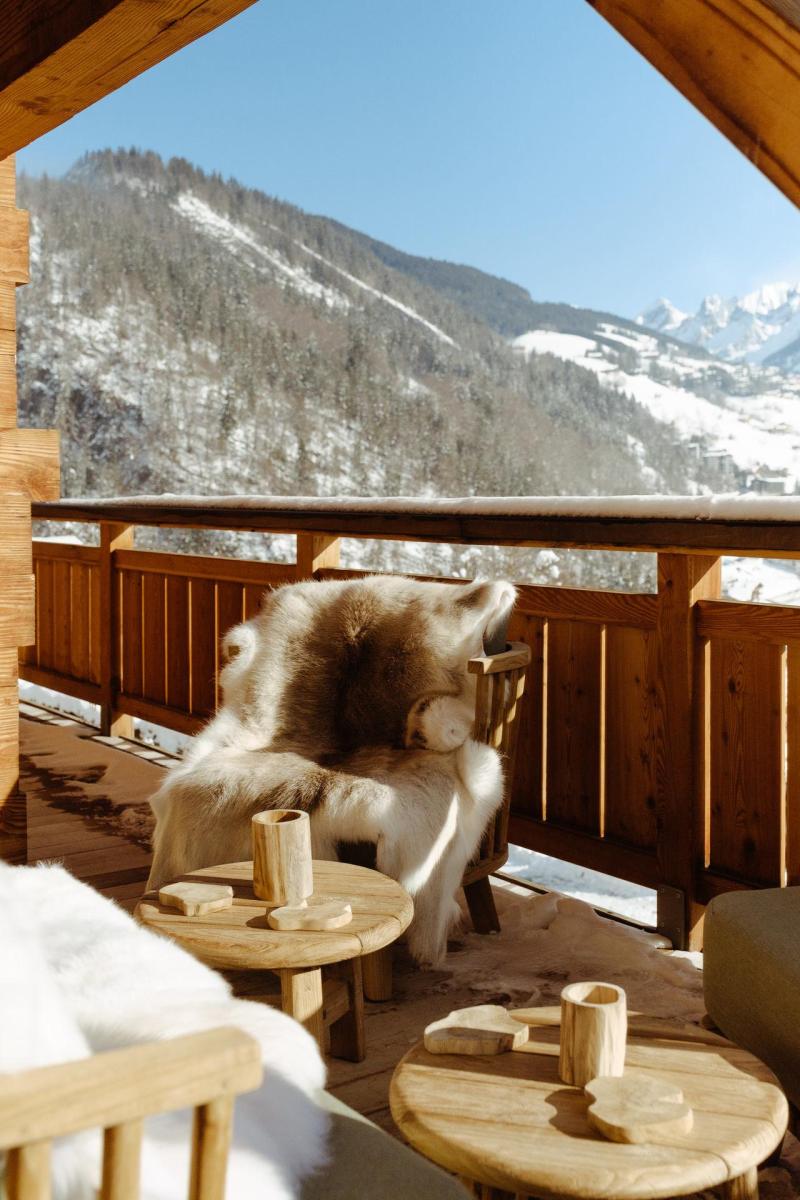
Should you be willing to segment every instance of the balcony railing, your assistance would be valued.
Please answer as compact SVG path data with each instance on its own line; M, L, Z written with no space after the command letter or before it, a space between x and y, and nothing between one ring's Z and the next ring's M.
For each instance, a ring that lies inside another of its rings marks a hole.
M721 600L721 554L800 558L800 500L655 500L646 504L614 499L425 501L140 498L34 504L35 518L100 523L100 547L38 541L34 543L37 642L21 654L22 677L100 704L105 728L127 733L133 716L191 733L215 710L221 636L229 626L256 613L264 588L302 578L353 575L338 568L339 537L500 546L542 546L658 553L658 591L650 594L523 585L509 635L533 648L513 791L511 841L659 890L659 924L685 945L699 943L704 903L722 890L800 883L800 608ZM136 525L292 533L297 539L296 563L285 564L136 550L133 536Z

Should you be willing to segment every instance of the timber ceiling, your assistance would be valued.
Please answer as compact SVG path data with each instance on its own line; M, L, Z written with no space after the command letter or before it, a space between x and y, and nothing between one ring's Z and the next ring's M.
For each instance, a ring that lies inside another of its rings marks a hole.
M587 0L608 21L796 205L800 206L800 0ZM675 162L676 172L702 170L702 163Z
M586 0L796 204L800 206L800 0ZM254 0L0 0L0 161L249 6ZM702 169L697 163L676 163L676 170Z
M1 160L250 6L255 0L0 0L0 156Z

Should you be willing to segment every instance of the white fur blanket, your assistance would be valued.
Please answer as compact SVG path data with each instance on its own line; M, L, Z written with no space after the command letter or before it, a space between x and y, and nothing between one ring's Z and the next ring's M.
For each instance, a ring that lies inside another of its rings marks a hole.
M378 868L398 880L414 898L415 917L407 939L417 960L435 963L443 957L449 925L458 912L453 896L503 793L502 764L496 751L471 740L476 681L466 668L470 657L481 653L485 635L504 623L516 596L513 586L503 582L456 585L377 576L354 581L303 582L266 593L259 615L229 632L224 643L228 660L220 678L225 702L210 725L194 741L151 802L157 819L150 887L155 887L199 867L252 858L250 824L253 814L266 808L301 808L310 812L313 853L319 858L336 858L338 842L376 843Z
M80 1059L94 1053L226 1025L239 1027L259 1042L266 1074L259 1090L237 1098L226 1194L236 1200L294 1200L301 1180L324 1162L328 1118L312 1097L324 1085L325 1071L315 1041L292 1019L264 1005L234 999L226 981L171 942L140 927L120 908L56 866L10 867L0 863L0 943L3 949L3 985L0 989L0 1073ZM189 1182L190 1114L176 1112L146 1121L142 1160L142 1200L183 1200ZM53 1149L54 1200L94 1200L99 1183L101 1147L99 1132L62 1139Z

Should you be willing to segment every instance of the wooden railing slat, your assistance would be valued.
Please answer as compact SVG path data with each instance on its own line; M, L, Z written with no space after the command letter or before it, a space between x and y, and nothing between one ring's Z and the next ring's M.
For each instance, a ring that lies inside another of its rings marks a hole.
M192 653L189 632L189 578L168 575L165 579L166 598L165 653L165 702L169 707L188 712L190 701L190 664Z
M601 628L595 624L550 620L548 625L547 674L547 748L546 809L547 819L590 833L599 833L601 828L600 793L601 734L599 718L601 702Z
M141 694L162 705L166 699L166 662L167 658L166 635L166 577L147 573L141 575L142 605L142 673Z
M216 609L216 585L212 580L194 579L190 583L189 603L190 621L190 643L192 650L190 658L190 713L196 717L206 717L214 711L216 703L217 638Z
M609 626L606 631L606 686L607 692L605 754L606 797L605 806L605 832L607 836L644 848L655 848L657 836L657 733L655 703L655 635L639 629Z
M77 678L84 679L90 678L91 601L90 594L90 578L89 567L79 562L73 562L70 567L70 624L67 649L69 657L69 673Z
M800 644L794 643L787 649L787 767L785 820L786 832L786 885L800 885Z
M139 697L143 695L144 673L144 646L142 586L143 577L137 572L122 570L121 575L121 610L119 625L122 630L120 676L121 690L124 695Z
M783 833L784 781L784 651L773 644L712 639L711 645L710 730L710 869L777 887L783 883L785 850Z

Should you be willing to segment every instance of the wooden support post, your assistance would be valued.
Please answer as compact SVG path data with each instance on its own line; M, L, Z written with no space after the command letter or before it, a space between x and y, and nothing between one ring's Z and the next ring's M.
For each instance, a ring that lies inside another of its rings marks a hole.
M101 733L105 735L113 734L120 737L133 738L133 719L129 715L116 712L115 703L120 687L120 602L115 573L114 554L117 549L131 549L134 544L134 526L111 522L100 522L100 637L99 658L102 695L100 719ZM135 631L130 631L132 637L136 637Z
M14 156L0 160L0 566L0 772L0 857L11 862L25 862L27 857L26 801L19 791L18 702L18 647L32 644L35 638L34 589L31 556L31 499L53 499L58 497L57 440L52 434L17 429L16 327L15 287L28 282L28 214L17 209Z
M326 568L335 568L339 566L340 560L340 539L334 536L303 533L297 533L296 538L296 544L297 580L312 578L316 571Z
M702 936L702 910L694 899L695 877L704 851L706 794L704 749L708 698L705 693L703 664L705 651L696 634L694 606L698 600L719 598L721 590L721 558L702 555L663 553L658 555L658 605L656 634L659 737L661 744L660 779L658 803L658 858L663 883L683 893L683 931L678 928L673 916L669 928L661 929L663 914L659 911L659 928L680 948L697 948Z

